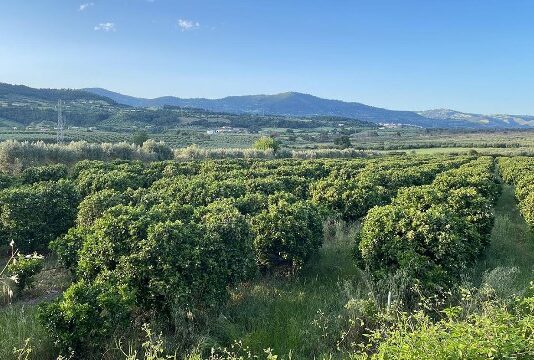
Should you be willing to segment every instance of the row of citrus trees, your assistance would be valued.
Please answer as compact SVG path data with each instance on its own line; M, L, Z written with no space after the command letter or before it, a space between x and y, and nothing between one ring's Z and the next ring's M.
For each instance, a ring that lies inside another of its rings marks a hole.
M391 204L371 209L364 219L355 252L358 260L362 266L368 268L380 279L395 273L401 272L415 285L427 293L434 293L447 289L458 283L460 278L488 244L489 235L493 224L492 204L498 196L500 189L494 174L494 159L489 157L483 157L437 175L432 184L405 188L399 191Z
M281 160L264 161L236 160L193 162L121 162L109 163L90 161L79 162L71 170L59 165L27 169L18 177L3 177L0 195L0 233L5 244L14 241L23 252L46 251L48 244L57 253L62 264L72 272L74 281L59 299L41 308L40 317L63 353L80 353L97 350L115 333L147 319L159 320L171 327L180 320L196 321L217 312L228 298L228 287L266 271L292 272L299 269L321 246L323 238L322 222L328 216L336 216L351 220L363 215L373 206L387 203L399 188L432 182L439 173L467 163L467 158L424 157L408 159L394 157L370 160L315 160L311 161Z
M429 274L423 277L432 291L449 285L451 279L458 279L466 265L485 246L491 223L489 206L499 193L493 175L493 165L490 159L483 158L472 163L438 175L432 185L402 190L393 201L391 206L371 210L365 220L358 250L360 259L380 275L399 269L407 270L413 276ZM443 309L439 320L434 316L418 311L411 314L403 314L393 323L372 332L363 351L353 355L353 359L506 359L530 359L534 357L534 282L518 296L505 300L497 299L492 291L484 288L475 291L464 289L459 301L464 306L455 306ZM525 157L512 158L499 158L498 163L503 180L514 184L521 211L528 223L534 225L531 215L533 207L534 159ZM386 237L376 237L375 251L367 252L376 226L384 226ZM378 266L369 255L382 257L389 265ZM381 216L392 216L396 216L394 223L377 220ZM399 216L400 208L394 209L398 205L407 211ZM454 214L447 214L452 209Z
M499 158L499 166L501 175L504 181L515 186L515 195L519 203L519 207L522 214L527 223L534 229L534 158L530 157L515 157L511 158Z

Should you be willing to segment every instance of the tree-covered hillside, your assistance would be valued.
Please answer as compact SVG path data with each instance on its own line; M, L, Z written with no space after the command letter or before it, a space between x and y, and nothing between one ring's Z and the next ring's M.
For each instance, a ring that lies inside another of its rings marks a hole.
M213 129L223 127L239 128L253 130L258 130L262 128L281 128L306 129L337 126L341 122L353 127L364 128L376 128L375 124L351 118L344 118L332 116L294 116L246 114L235 114L205 110L184 106L162 106L150 108L136 108L120 104L107 97L80 90L62 89L35 89L24 86L4 84L0 84L0 127L4 126L11 127L34 125L51 127L57 120L57 100L64 100L63 112L68 126L79 126L104 127L108 130L120 130L144 127L153 127L170 128L182 126L205 129Z

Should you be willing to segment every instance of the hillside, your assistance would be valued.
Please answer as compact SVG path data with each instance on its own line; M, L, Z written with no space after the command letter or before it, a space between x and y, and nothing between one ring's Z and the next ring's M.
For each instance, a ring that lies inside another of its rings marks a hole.
M398 111L375 107L359 103L325 99L310 95L294 92L290 92L272 95L260 95L232 96L219 99L212 99L198 98L186 99L169 96L152 99L138 98L99 88L84 89L94 94L108 97L119 103L136 107L160 107L166 105L200 108L212 111L220 111L234 113L268 114L298 116L337 116L358 119L383 124L402 124L432 128L513 128L534 126L534 116L497 115L489 116L474 114L467 114L449 110L432 110L420 112L410 111Z
M5 84L0 84L0 127L20 127L24 126L53 127L57 120L57 100L64 100L64 113L68 126L95 127L105 128L112 131L142 127L159 128L166 128L187 127L201 129L212 129L226 126L245 129L256 130L263 128L277 128L308 129L337 126L341 122L351 127L362 128L376 128L375 124L352 118L345 118L329 116L317 116L311 117L303 116L263 115L240 112L239 114L188 107L186 108L162 104L152 108L146 108L146 104L138 103L133 107L131 97L119 95L114 95L114 99L107 97L105 92L98 94L82 90L58 89L36 89L24 86Z
M436 127L442 125L437 122L427 119L416 113L407 111L396 111L373 107L359 103L352 103L335 100L329 100L302 93L290 92L273 95L261 95L231 96L220 99L211 99L199 98L185 99L169 96L152 99L136 98L98 88L90 88L85 90L92 93L108 97L122 104L139 107L148 107L170 105L175 106L201 108L206 110L239 113L267 114L295 116L334 116L359 119L376 123L397 123L428 127Z
M64 101L64 111L70 125L92 125L100 123L126 107L111 99L84 91L68 89L36 89L20 85L13 85L0 83L0 126L25 126L33 124L54 124L57 120L57 103L60 99Z
M433 110L430 110L418 112L421 116L432 119L446 121L468 122L475 125L480 126L505 127L529 126L534 128L534 116L524 115L514 115L500 114L488 115L469 113L465 113L448 109L437 109Z

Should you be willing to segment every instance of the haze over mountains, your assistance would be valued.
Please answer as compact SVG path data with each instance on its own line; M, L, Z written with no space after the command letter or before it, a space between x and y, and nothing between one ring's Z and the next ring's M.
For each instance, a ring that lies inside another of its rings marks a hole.
M132 97L100 88L88 88L84 90L94 94L107 97L121 104L137 107L158 107L166 105L199 108L214 111L236 113L247 113L301 116L336 116L353 118L378 123L402 124L432 128L439 127L496 128L525 128L534 127L534 116L522 115L488 115L464 113L452 110L444 109L421 111L397 111L374 107L359 103L325 99L306 94L295 92L289 92L272 95L259 95L231 96L219 99L192 98L188 99L168 96L151 99Z

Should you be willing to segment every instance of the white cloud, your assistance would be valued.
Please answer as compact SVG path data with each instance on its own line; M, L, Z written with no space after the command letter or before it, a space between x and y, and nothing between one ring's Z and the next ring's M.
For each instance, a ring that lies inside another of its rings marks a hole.
M104 32L116 31L116 28L114 23L110 22L105 22L107 23L101 23L95 26L94 29L96 31L106 31Z
M85 3L80 5L79 7L79 11L83 11L87 9L92 6L94 6L94 3L92 2L88 3Z
M179 19L177 24L179 28L183 31L188 31L196 29L200 27L200 23L199 22L185 19Z

